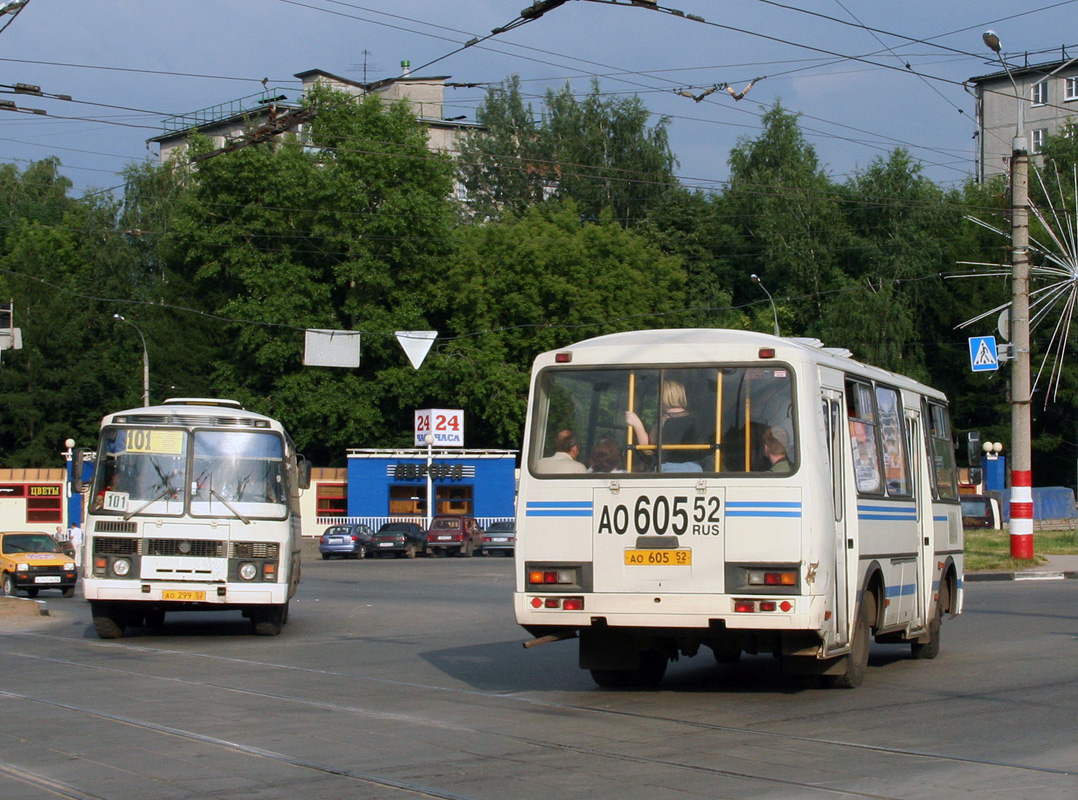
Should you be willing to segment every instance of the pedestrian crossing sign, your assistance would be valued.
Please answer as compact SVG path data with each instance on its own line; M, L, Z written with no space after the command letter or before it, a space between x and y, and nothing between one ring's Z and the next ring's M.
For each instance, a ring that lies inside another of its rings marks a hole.
M969 347L972 372L994 371L999 369L999 361L995 336L969 337Z

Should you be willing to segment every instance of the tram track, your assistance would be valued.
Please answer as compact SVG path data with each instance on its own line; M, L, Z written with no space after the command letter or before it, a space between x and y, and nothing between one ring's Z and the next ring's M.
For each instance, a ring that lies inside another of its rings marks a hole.
M736 735L743 740L752 737L847 751L869 752L891 757L943 764L983 766L1022 773L1074 777L1075 771L1042 766L755 729L628 710L546 700L518 694L441 686L256 660L129 644L80 642L95 648L121 648L173 658L178 656L224 662L240 667L298 672L316 676L456 695L473 700L518 704L569 713L629 719L639 722ZM688 763L677 759L619 752L608 748L572 744L407 713L386 711L354 704L339 703L291 694L226 685L222 682L170 676L83 661L8 650L9 656L51 663L61 667L106 672L122 676L178 683L201 689L221 691L334 712L477 736L495 737L527 747L566 752L588 757L752 782L808 791L822 795L867 798L871 800L898 800L894 795L866 792L763 774L759 772ZM455 798L466 797L434 787L398 781L368 772L360 772L134 718L104 713L99 710L11 692L0 692L0 697L52 704L64 709L167 734L317 772L392 788L416 796ZM66 638L37 633L21 635L48 638Z

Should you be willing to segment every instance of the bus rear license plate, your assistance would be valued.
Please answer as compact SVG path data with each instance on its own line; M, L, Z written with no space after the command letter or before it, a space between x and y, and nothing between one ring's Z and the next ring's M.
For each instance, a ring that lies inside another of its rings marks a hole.
M692 551L688 549L670 549L666 550L626 550L624 564L634 566L642 565L675 566L691 566L692 560Z
M162 590L162 600L185 601L204 601L206 596L205 591L182 590Z

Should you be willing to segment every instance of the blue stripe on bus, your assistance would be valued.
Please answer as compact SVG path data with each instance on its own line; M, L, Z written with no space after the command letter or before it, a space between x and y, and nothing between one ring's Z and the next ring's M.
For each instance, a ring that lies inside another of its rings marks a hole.
M794 518L799 518L803 515L801 502L746 501L733 501L727 503L726 517Z
M916 591L916 583L897 586L888 587L886 594L888 598L899 596L905 596L914 594Z
M934 516L932 521L939 522L945 522L948 520L947 516Z
M567 501L561 502L537 501L526 503L526 516L549 517L589 517L593 515L591 501Z
M916 521L917 517L915 508L906 507L880 506L858 505L858 519L863 520L886 521Z

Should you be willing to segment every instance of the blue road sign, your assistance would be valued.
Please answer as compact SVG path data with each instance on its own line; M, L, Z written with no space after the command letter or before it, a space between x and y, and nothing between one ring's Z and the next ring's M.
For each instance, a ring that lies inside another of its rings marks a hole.
M969 349L972 372L994 371L999 369L999 362L996 341L994 336L969 337Z

